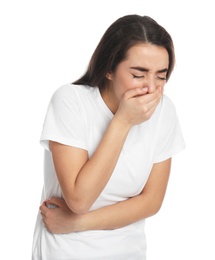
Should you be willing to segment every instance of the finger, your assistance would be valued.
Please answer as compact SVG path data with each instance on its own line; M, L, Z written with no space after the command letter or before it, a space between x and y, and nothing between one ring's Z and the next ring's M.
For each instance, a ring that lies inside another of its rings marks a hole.
M161 88L157 88L155 92L147 94L148 95L143 95L136 98L140 100L138 101L143 101L141 102L146 104L148 103L152 103L152 104L157 102L158 101L159 103L160 98L162 95L162 90Z
M147 103L147 106L149 110L154 109L156 108L160 101L162 95L161 94L157 94L159 95L155 96L155 98L151 100Z
M48 210L47 205L46 207L46 202L43 202L39 208L41 214L46 215L46 214Z
M137 88L131 89L127 91L124 93L124 97L125 99L129 99L135 97L143 95L147 93L148 89L147 87L142 87L144 88Z
M43 222L45 222L46 216L47 215L45 215L41 212L40 212Z

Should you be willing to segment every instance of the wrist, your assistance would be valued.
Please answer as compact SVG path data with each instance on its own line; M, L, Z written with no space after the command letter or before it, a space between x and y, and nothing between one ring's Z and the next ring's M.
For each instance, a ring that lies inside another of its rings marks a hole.
M113 118L111 123L113 124L117 131L118 129L120 132L124 131L122 132L128 133L132 127L133 125L125 121L118 116L117 113L116 113Z

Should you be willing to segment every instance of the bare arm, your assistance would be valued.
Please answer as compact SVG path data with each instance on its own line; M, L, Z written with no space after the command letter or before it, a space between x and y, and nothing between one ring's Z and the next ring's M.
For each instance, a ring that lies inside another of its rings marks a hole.
M50 209L46 207L45 203L42 204L40 208L44 222L48 230L53 233L68 233L78 231L120 228L145 218L152 216L158 212L162 204L165 194L169 177L171 165L171 158L163 162L154 164L148 180L141 194L122 202L117 203L113 205L104 207L82 215L78 215L71 212L63 200L56 198L52 198L49 202L57 205L58 207L54 209Z
M87 151L78 148L67 146L54 142L50 141L50 146L57 175L63 194L65 200L68 206L74 213L81 214L88 212L90 208L102 191L107 183L114 169L127 136L128 133L132 126L148 120L153 113L159 101L163 91L159 89L152 94L144 95L146 90L140 89L133 89L126 92L120 103L119 108L116 113L96 150L90 159L88 158Z

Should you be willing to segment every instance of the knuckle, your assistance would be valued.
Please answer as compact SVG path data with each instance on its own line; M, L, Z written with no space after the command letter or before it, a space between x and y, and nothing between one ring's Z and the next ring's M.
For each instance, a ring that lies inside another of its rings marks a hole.
M145 104L143 107L142 105L142 113L146 114L147 116L148 108Z
M144 115L146 120L149 120L150 119L152 114L151 111L149 111L148 109L144 111Z
M142 98L138 98L137 101L138 106L139 105L143 105L144 101Z

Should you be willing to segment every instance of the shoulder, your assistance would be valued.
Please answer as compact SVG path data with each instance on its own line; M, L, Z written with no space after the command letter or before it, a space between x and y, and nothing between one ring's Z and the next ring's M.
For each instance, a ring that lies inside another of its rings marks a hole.
M91 92L92 92L90 87L81 85L76 85L69 83L59 87L53 94L51 100L52 103L55 103L62 102L67 104L74 103L84 102L84 99L86 99L90 93Z
M62 99L66 98L77 97L82 91L82 89L86 88L88 88L80 85L74 85L69 83L64 85L63 85L58 88L53 94L52 98Z
M50 102L50 106L54 108L55 110L62 111L62 113L65 113L65 111L71 111L79 113L85 113L90 110L91 112L92 107L95 107L95 101L97 97L98 93L98 89L87 86L81 85L67 84L58 88L53 94Z

